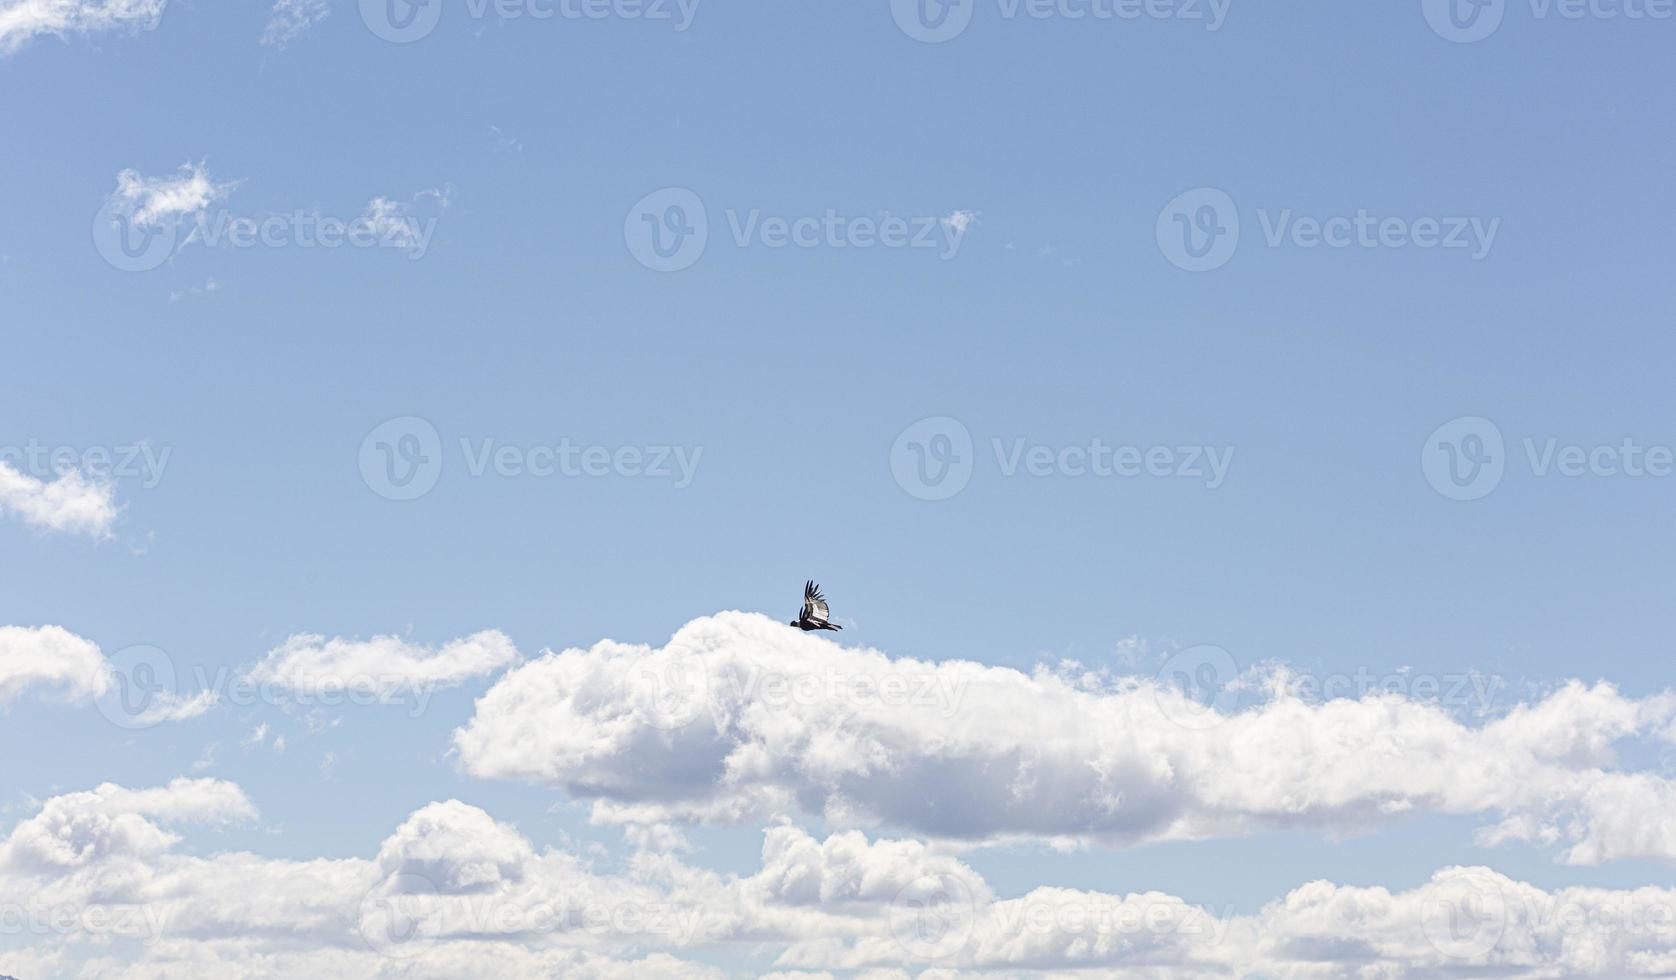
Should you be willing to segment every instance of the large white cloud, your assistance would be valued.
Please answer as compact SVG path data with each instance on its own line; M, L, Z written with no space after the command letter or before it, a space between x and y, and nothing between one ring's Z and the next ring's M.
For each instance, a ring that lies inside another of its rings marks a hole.
M0 55L10 54L35 36L81 34L121 30L134 31L155 29L164 13L166 0L0 0Z
M247 673L253 683L275 685L295 692L311 694L364 690L382 696L392 696L404 691L426 691L455 686L492 673L518 661L519 654L511 640L500 632L488 629L432 649L395 636L380 636L364 641L310 634L292 635Z
M0 626L0 708L14 701L27 691L37 688L48 694L71 700L102 697L113 682L113 672L97 645L58 626L28 627Z
M49 481L21 472L0 459L0 516L11 515L30 526L45 530L102 538L108 536L119 515L113 482L88 476L74 470L65 470Z
M178 780L164 788L138 791L111 786L51 799L0 842L0 886L12 918L57 915L44 941L25 953L0 953L0 970L102 977L706 977L730 975L703 961L757 959L784 976L920 977L1073 975L1084 977L1413 977L1493 974L1513 978L1654 975L1676 966L1676 890L1539 889L1486 868L1447 868L1407 892L1316 881L1243 916L1157 892L1108 893L1047 887L1004 898L967 866L916 841L871 840L851 831L820 840L784 825L766 832L760 870L741 878L688 867L668 853L641 853L618 874L599 874L566 850L542 849L479 809L451 801L423 806L389 836L373 858L280 860L244 853L189 854L166 826L250 819L255 810L236 786L211 780Z
M1615 742L1663 732L1674 708L1671 696L1631 700L1609 685L1572 683L1486 723L1468 723L1433 700L1377 691L1358 698L1305 699L1279 674L1260 702L1236 711L1207 710L1154 680L1041 669L1033 673L960 661L929 663L841 645L752 614L727 613L690 622L662 649L609 642L546 656L508 672L479 700L474 717L454 735L461 763L471 775L548 784L590 800L601 821L743 820L794 812L977 843L1022 839L1125 845L1303 827L1352 834L1406 813L1484 814L1500 821L1490 836L1569 843L1564 858L1584 864L1620 857L1676 859L1676 815L1667 778L1613 770Z

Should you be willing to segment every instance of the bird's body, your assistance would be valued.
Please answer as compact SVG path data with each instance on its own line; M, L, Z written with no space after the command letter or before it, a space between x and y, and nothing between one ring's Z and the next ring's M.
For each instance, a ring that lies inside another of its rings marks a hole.
M803 607L798 619L792 620L789 624L804 631L817 631L822 630L837 631L843 628L830 622L830 609L817 584L810 580L806 582Z

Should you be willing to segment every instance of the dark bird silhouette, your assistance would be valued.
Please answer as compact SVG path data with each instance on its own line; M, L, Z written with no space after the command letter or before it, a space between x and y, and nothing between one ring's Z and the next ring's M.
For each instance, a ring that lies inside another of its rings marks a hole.
M832 631L843 630L841 626L831 623L829 606L818 585L811 580L806 583L803 606L799 617L789 624L804 631L828 630Z

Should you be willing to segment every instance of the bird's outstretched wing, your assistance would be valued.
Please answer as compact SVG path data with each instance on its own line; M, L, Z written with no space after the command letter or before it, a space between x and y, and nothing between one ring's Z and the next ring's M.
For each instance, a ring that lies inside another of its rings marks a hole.
M806 583L803 612L803 618L811 622L824 623L829 620L830 610L828 605L817 584L810 580Z

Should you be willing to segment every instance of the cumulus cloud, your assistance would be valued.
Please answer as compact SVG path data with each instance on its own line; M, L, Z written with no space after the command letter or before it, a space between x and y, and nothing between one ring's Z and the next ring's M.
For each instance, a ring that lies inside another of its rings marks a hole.
M261 41L262 45L280 49L304 34L315 25L329 16L330 10L327 0L276 0L268 19Z
M31 39L43 35L87 34L122 30L130 32L156 29L165 10L166 0L0 0L0 55L12 54Z
M0 626L0 708L15 701L29 689L40 687L45 692L71 701L104 696L113 682L113 672L97 645L57 626L30 627Z
M489 629L432 649L395 636L379 636L363 641L312 634L292 635L247 673L253 683L275 685L294 692L314 695L366 691L386 698L405 692L426 691L457 686L473 678L489 675L517 661L519 654L509 637L500 632Z
M13 515L27 525L49 531L86 535L96 538L108 537L119 513L115 500L115 488L111 481L85 475L74 469L61 471L54 480L46 481L21 472L0 459L0 515Z
M1025 839L1061 844L1129 845L1301 828L1337 834L1363 832L1406 813L1482 814L1498 820L1501 840L1550 838L1571 845L1562 857L1581 864L1628 857L1676 860L1676 815L1667 778L1613 770L1616 741L1655 734L1669 724L1672 698L1630 699L1607 684L1572 683L1490 721L1472 725L1434 702L1390 692L1327 700L1305 699L1281 674L1258 703L1236 710L1206 709L1153 678L1114 677L1041 667L1032 673L962 661L924 662L840 645L753 614L727 613L690 622L662 649L603 641L591 649L551 653L506 673L482 698L453 741L468 774L556 786L593 803L595 818L604 822L739 821L801 811L843 825L877 825L975 845Z
M1617 976L1666 972L1676 960L1676 890L1540 889L1483 867L1443 869L1409 891L1309 882L1247 915L1153 891L1114 893L1047 887L1004 898L962 862L916 841L872 840L851 831L820 840L790 825L766 831L759 870L746 876L720 875L655 854L616 874L599 874L566 850L536 848L513 827L456 800L422 806L385 840L374 857L289 860L239 853L186 854L174 826L250 819L256 810L236 786L211 780L177 780L165 788L139 791L110 786L54 798L0 842L0 885L22 915L35 907L75 911L30 954L29 965L82 976L377 977L726 977L704 959L768 956L778 978L850 975L870 980L1037 976L1073 969L1078 977L1220 977L1256 973L1277 977L1495 975L1508 977Z
M0 869L12 874L62 876L70 872L127 858L141 859L161 855L180 839L160 825L184 823L223 823L233 820L254 818L257 812L238 785L218 780L180 778L161 788L134 790L107 783L93 790L52 798L35 816L17 825L0 847Z

